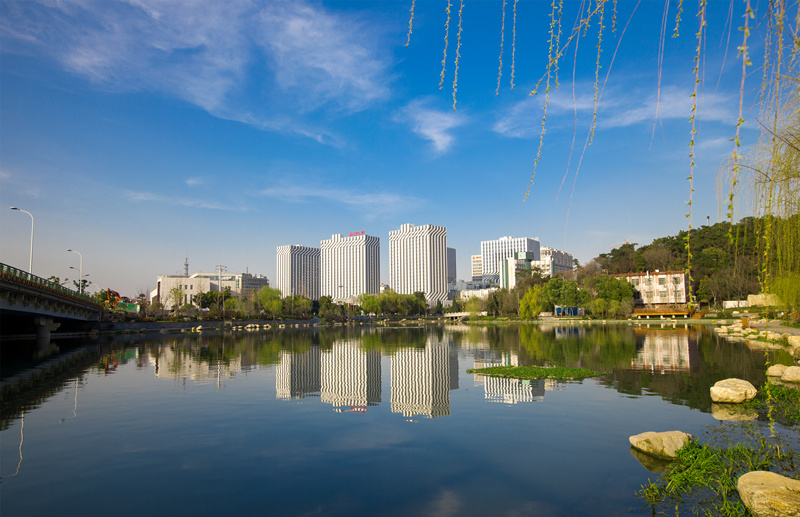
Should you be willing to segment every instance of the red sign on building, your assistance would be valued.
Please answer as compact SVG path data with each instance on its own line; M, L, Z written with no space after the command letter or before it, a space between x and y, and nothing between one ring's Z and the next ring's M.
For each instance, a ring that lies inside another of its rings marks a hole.
M365 231L361 231L359 232L350 232L349 236L355 236L364 235L365 233Z

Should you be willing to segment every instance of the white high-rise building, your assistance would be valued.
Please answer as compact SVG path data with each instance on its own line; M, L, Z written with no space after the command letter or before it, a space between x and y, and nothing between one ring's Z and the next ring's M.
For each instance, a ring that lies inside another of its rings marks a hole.
M320 296L330 296L334 302L354 302L358 296L364 293L378 294L380 287L380 247L379 238L367 235L363 232L352 232L347 238L340 234L333 235L331 239L322 241L320 248L321 252L320 275Z
M395 291L402 294L425 293L427 304L432 306L447 299L447 260L446 227L431 225L416 226L409 224L403 224L400 229L390 232L390 282Z
M277 282L276 286L281 292L284 297L294 295L302 295L312 300L318 300L320 296L320 262L321 252L319 248L314 248L298 245L286 245L277 247Z
M486 241L481 241L482 273L484 279L490 278L499 279L500 267L500 263L504 260L513 257L516 252L531 252L535 254L533 260L539 260L540 256L540 243L538 239L528 238L515 238L507 236L496 240Z

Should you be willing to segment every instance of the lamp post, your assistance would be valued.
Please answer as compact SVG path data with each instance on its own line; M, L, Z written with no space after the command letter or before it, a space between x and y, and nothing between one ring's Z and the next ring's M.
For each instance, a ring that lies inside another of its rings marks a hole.
M15 207L10 207L11 210L22 212L28 214L31 218L31 230L30 247L29 264L29 268L28 272L32 275L32 261L33 251L34 229L34 219L33 215L29 212Z
M82 255L80 252L70 249L65 250L68 252L72 252L78 254L80 258L79 267L79 276L80 276L78 284L79 288L79 294L82 294L82 281L83 277L82 270Z

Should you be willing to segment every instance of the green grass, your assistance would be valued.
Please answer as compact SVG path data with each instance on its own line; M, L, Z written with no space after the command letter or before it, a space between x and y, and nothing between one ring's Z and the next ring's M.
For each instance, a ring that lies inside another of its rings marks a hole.
M523 379L530 379L534 380L539 379L574 380L581 379L603 375L603 372L580 368L560 367L513 366L499 366L495 367L472 369L467 370L467 373L477 373L490 376Z

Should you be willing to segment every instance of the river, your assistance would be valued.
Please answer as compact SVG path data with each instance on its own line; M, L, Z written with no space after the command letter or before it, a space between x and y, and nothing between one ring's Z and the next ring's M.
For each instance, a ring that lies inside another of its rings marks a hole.
M4 393L0 448L0 513L4 515L196 515L499 515L580 516L651 515L635 492L658 475L647 470L630 452L628 437L645 431L683 430L699 437L725 424L713 417L709 387L722 378L739 377L760 386L765 380L765 353L721 339L704 327L560 326L434 326L418 327L374 327L298 329L210 335L129 336L57 343L60 352L72 358L68 365L46 371L24 390ZM602 376L575 382L493 379L467 373L469 368L495 365L579 366L605 372ZM4 378L20 374L14 367L31 369L35 352L17 352L3 361Z

